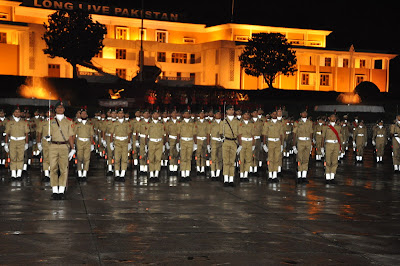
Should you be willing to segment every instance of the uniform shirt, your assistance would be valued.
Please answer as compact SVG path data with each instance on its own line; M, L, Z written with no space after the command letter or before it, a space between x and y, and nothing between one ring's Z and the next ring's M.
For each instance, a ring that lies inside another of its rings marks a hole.
M284 123L284 127L285 135L287 135L291 134L294 128L294 124L293 126L292 123L288 120Z
M122 123L121 123L118 118L117 120L113 122L111 127L110 129L110 133L114 135L114 137L129 137L132 132L132 128L130 123L124 119Z
M107 120L101 120L100 119L98 128L101 132L101 133L106 131L106 129L107 123L106 125Z
M83 122L77 123L76 123L74 127L75 135L79 138L89 138L93 137L94 133L94 126L92 122L88 121L84 124Z
M160 122L160 121L156 123L153 120L149 125L148 132L148 136L149 138L160 139L160 138L162 139L166 134L165 126L164 123Z
M246 120L249 122L245 123L245 120L242 120L239 125L238 130L238 134L241 135L242 138L253 138L254 134L253 135L254 129L254 122L253 124L250 120Z
M61 121L57 121L60 126L61 127L58 126L56 120L58 118L51 118L50 125L51 141L60 142L64 142L69 140L69 137L74 136L74 123L71 118L64 117ZM62 137L62 135L60 131L60 127L61 128L63 135ZM63 138L64 135L65 139Z
M392 124L390 128L390 134L398 134L398 137L400 137L400 124L398 123L394 123L396 124Z
M49 122L48 117L47 119L40 121L38 125L37 124L36 132L37 134L41 134L41 137L44 138L44 137L49 135ZM40 143L40 140L39 141Z
M297 138L302 137L306 137L310 138L312 136L313 132L313 124L308 118L305 123L301 118L300 120L296 121L293 127L293 133L297 135L296 136Z
M209 129L209 133L211 138L220 138L220 134L221 136L222 132L220 132L220 126L221 128L220 124L222 123L221 119L219 123L215 120L214 121L210 123Z
M150 117L147 122L143 119L140 121L140 126L139 131L138 131L140 135L148 135L148 129L151 121Z
M367 129L364 125L362 128L358 127L354 130L354 139L358 142L364 143L367 142Z
M27 133L31 132L29 126L27 122L21 118L20 119L18 122L13 119L15 118L12 118L7 122L5 130L6 134L13 137L25 137Z
M284 127L283 129L284 124L282 122L278 121L277 121L274 123L271 118L271 120L264 123L262 134L266 136L266 138L279 138L283 135Z
M322 133L324 125L323 124L321 125L320 126L318 122L314 127L314 137L315 139L320 138L322 137Z
M114 121L110 120L105 120L105 134L112 134L112 130Z
M324 138L324 140L337 140L339 141L336 135L330 127L329 128L330 123L323 127L322 135ZM333 127L337 132L340 139L341 140L342 140L341 129L343 128L339 125L336 125L336 123Z
M8 121L8 119L4 117L0 119L0 142L4 142L5 140L5 135L6 135L5 131L6 125Z
M264 123L261 119L257 118L256 121L253 117L252 119L254 127L253 132L255 137L256 136L260 136L262 135L263 123Z
M378 144L378 142L383 143L381 142L387 143L387 132L385 127L383 125L382 128L379 128L379 126L376 126L373 131L373 135L372 139L376 141ZM378 137L378 135L382 136L384 137Z
M198 137L207 137L209 131L209 127L210 123L204 119L203 118L203 122L200 121L200 119L195 122L196 129L196 133L194 134Z
M172 117L166 124L166 133L170 136L175 136L175 137L179 134L179 130L180 124L181 122L177 120L173 121Z
M179 132L181 138L184 137L189 138L193 138L196 133L195 124L193 121L193 120L190 119L189 122L187 122L184 120L180 123Z
M234 118L231 121L227 116L220 124L220 134L224 134L224 136L223 137L232 139L237 138L240 121Z

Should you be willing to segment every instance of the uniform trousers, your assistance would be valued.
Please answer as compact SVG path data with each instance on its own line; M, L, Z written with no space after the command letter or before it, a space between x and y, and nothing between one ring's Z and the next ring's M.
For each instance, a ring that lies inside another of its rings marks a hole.
M55 144L51 143L49 146L50 168L50 185L53 187L57 186L61 186L66 187L68 177L69 161L68 162L69 146L66 144ZM58 177L58 170L60 171L60 175Z

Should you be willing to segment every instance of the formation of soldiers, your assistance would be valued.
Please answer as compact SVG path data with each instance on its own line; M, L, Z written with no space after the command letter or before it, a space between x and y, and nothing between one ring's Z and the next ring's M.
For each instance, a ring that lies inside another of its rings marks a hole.
M250 110L235 110L234 106L226 106L225 110L201 110L195 113L189 109L182 111L137 110L130 112L122 108L95 113L93 118L89 118L86 108L82 108L73 119L66 118L64 103L60 100L54 107L44 113L36 110L31 118L30 112L16 106L7 119L4 110L0 110L0 126L1 136L0 165L9 167L12 180L20 180L25 175L33 159L40 158L43 175L42 181L51 183L53 200L65 199L70 161L75 168L78 181L87 181L90 162L93 153L106 162L106 176L113 176L116 182L124 182L129 167L138 169L138 174L148 176L149 182L159 182L161 167L167 168L169 175L180 176L180 182L189 182L193 164L198 175L206 175L213 181L222 180L224 186L235 186L235 175L240 182L248 182L251 175L259 175L266 166L268 173L267 182L278 183L278 177L282 171L282 160L295 154L297 163L296 180L297 184L308 184L309 159L315 156L316 161L324 161L326 184L334 184L338 162L344 158L351 145L354 151L356 162L362 162L365 147L367 143L367 130L364 122L357 117L350 123L346 115L341 119L335 114L325 117L318 117L314 122L309 118L307 110L302 111L298 120L288 117L284 117L280 108L265 115L262 109ZM390 126L389 133L380 119L372 129L372 142L377 163L382 163L385 146L391 138L393 148L392 157L395 172L400 171L400 116L396 116L396 122Z

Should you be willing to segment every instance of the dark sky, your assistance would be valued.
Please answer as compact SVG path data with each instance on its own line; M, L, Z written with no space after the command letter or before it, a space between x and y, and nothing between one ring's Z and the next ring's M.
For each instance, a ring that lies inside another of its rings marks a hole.
M397 2L383 0L375 0L373 5L369 0L362 1L342 0L335 1L299 0L295 1L287 0L272 1L268 0L235 0L235 9L234 22L238 23L318 29L333 30L327 41L328 48L348 49L353 43L356 50L377 50L400 54L400 13ZM168 11L182 13L186 22L202 23L212 25L230 22L232 0L188 0L184 1L180 0L144 0L145 8L151 10ZM109 2L119 6L141 7L141 0L115 0L111 1L105 0L91 0L91 2Z

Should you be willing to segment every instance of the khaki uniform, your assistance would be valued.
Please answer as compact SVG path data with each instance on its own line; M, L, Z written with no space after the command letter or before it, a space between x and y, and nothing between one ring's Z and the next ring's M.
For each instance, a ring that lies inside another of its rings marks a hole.
M48 119L40 122L37 127L37 131L36 133L37 135L41 134L41 138L40 142L42 143L42 167L44 171L49 170L50 170L50 159L49 152L50 142L45 139L45 136L48 136L49 132L49 123Z
M170 170L175 172L177 171L178 161L179 155L177 150L176 147L180 124L181 122L177 120L173 121L173 119L170 119L166 124L166 132L168 136L168 140L170 148L169 154L169 158ZM173 170L172 170L171 166L173 166Z
M130 141L132 130L131 124L127 120L123 120L122 124L118 119L113 122L110 132L113 136L113 141L115 149L114 150L114 167L116 175L118 176L118 171L126 171L128 162L128 145Z
M222 141L220 136L222 133L220 130L221 119L218 123L215 119L214 121L210 123L209 130L210 137L211 153L211 171L212 175L215 174L215 177L218 177L220 172L222 168Z
M77 157L78 165L77 167L78 171L88 171L89 169L90 160L91 152L91 147L92 143L91 140L95 133L94 130L94 126L92 122L88 121L84 124L83 121L79 123L75 123L74 129L76 137L76 143Z
M0 118L0 145L1 143L0 150L0 165L5 165L7 157L7 155L4 149L6 132L5 131L6 126L8 119L7 120L4 116L1 120Z
M257 167L261 167L262 165L262 156L261 158L262 150L262 141L261 139L263 126L264 122L260 119L257 118L256 122L253 117L252 119L254 127L253 131L254 137L254 142L255 148L253 152L253 161L251 165L253 168L253 172L257 173Z
M132 160L134 160L134 164L135 166L138 165L138 160L139 156L138 155L139 153L139 149L140 148L136 147L136 141L139 141L139 134L138 136L140 129L140 117L139 120L135 117L131 122L132 128L132 140L133 138L132 145Z
M356 143L356 155L359 156L363 156L365 144L367 143L367 129L364 125L362 128L358 127L354 130L354 139Z
M36 135L37 129L41 123L42 121L42 120L39 115L38 117L34 117L32 118L33 126L32 125L33 132L31 132L33 141L33 146L32 151L33 149L33 155L38 155L39 153L37 146L36 139Z
M348 143L350 135L349 127L347 123L347 122L342 125L342 137L343 135L342 144L342 148L341 152L344 154L348 148Z
M284 124L284 151L282 152L286 153L286 156L289 157L289 153L292 147L295 143L292 143L293 139L292 135L293 127L294 127L290 121L288 120L287 120L283 122Z
M74 136L74 122L69 118L65 117L60 121L58 121L60 127L57 125L56 118L52 118L50 122L51 143L49 148L50 166L50 183L52 187L59 186L65 187L67 183L68 175L69 164L68 159L69 149L70 151L69 142L69 137ZM60 172L60 176L58 176L58 169ZM59 130L61 129L63 136ZM66 138L64 140L63 135Z
M321 149L323 146L322 140L323 141L322 133L324 125L322 124L317 123L314 127L314 132L313 137L315 141L315 149L316 157L317 155L319 160L320 160L322 156L322 152Z
M28 123L21 118L18 122L11 118L6 125L5 132L9 137L10 143L9 147L10 155L9 153L10 159L10 170L22 170L23 168L26 139L25 137L30 131Z
M375 141L376 152L376 156L381 157L383 157L384 153L384 150L387 143L387 131L385 127L379 128L379 126L376 126L373 131L373 133L372 140Z
M112 150L110 145L111 141L111 133L113 126L114 121L110 120L105 120L104 123L105 123L104 128L106 145L107 159L107 163L108 165L112 165L113 163L114 153Z
M297 143L297 148L298 154L297 152L298 171L308 171L308 167L311 149L312 149L313 124L308 118L305 123L301 118L300 120L295 122L293 128L293 133L296 137L293 144L296 145ZM304 178L307 176L303 176Z
M140 122L139 135L140 149L139 153L140 157L139 156L140 161L140 165L144 167L147 167L146 153L145 151L146 141L146 137L148 134L148 129L151 122L151 121L150 117L147 122L143 118Z
M255 129L254 123L249 120L248 120L247 124L244 120L240 122L238 129L238 135L240 135L241 139L241 143L242 149L240 152L240 173L250 172L249 171L251 166L253 162L253 153L252 148L255 142L254 141L254 127ZM243 177L247 178L247 175Z
M224 141L222 145L222 149L223 167L224 182L228 182L225 177L229 176L229 182L233 183L233 179L235 172L235 163L236 155L238 144L238 140L237 140L240 121L236 119L230 120L227 116L220 124L220 133L223 134Z
M99 144L98 146L100 155L102 158L105 154L105 148L102 142L103 138L103 132L105 132L106 128L106 120L100 120L99 123L98 128Z
M199 119L195 123L196 129L195 134L197 138L196 162L196 164L198 168L205 167L206 163L207 145L209 134L209 129L210 123L204 119L202 123Z
M183 120L180 124L179 132L180 138L180 149L181 147L180 156L181 161L180 170L183 171L191 171L191 162L193 151L193 145L194 143L193 138L196 132L195 125L194 121L190 119L188 123Z
M400 124L398 123L394 123L396 124L392 124L390 128L390 134L394 136L392 138L393 154L393 165L400 166Z
M322 135L324 139L325 143L325 160L326 166L325 170L326 174L336 174L336 172L338 164L338 157L341 150L340 148L341 144L340 145L341 137L341 131L342 127L339 125L334 125L334 129L338 132L339 140L336 135L331 128L327 125L323 127L323 131Z
M281 156L282 152L281 153L281 148L283 137L283 123L278 120L275 124L272 120L264 123L263 130L263 135L266 136L266 141L268 148L268 169L270 173L277 172L280 165Z
M158 121L156 124L153 120L149 125L148 132L148 152L149 170L150 172L159 171L160 171L161 167L161 162L163 150L164 140L164 138L166 134L165 126L162 122Z

